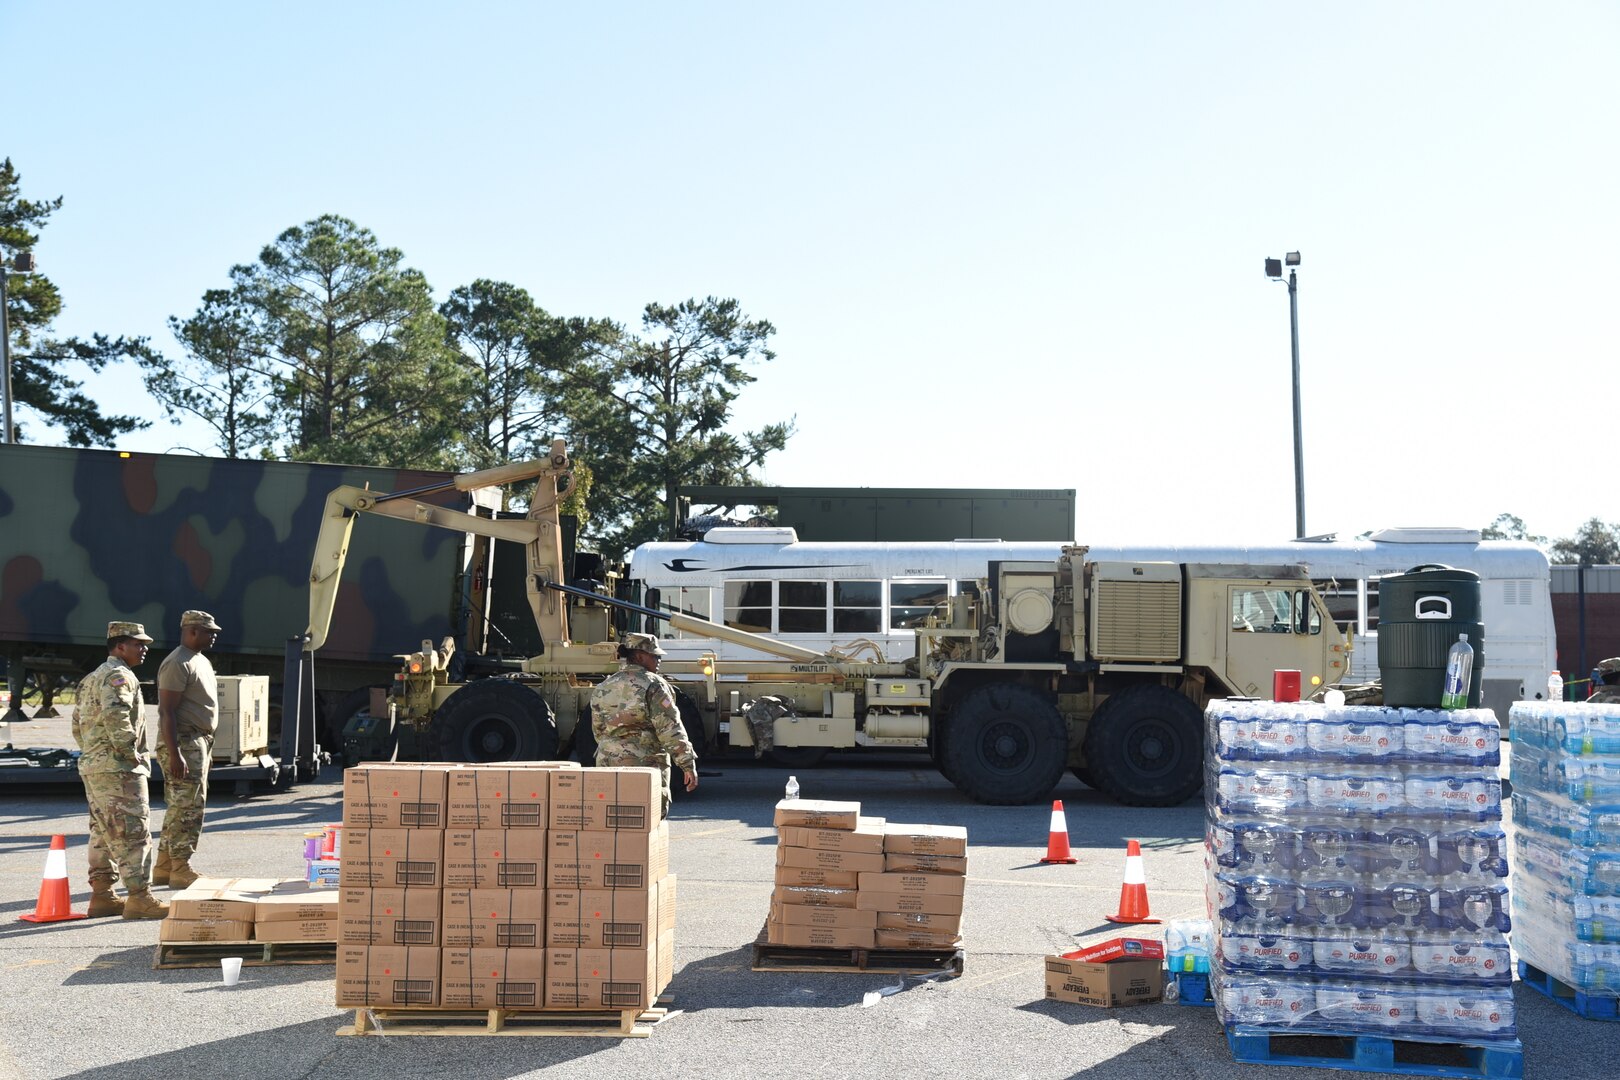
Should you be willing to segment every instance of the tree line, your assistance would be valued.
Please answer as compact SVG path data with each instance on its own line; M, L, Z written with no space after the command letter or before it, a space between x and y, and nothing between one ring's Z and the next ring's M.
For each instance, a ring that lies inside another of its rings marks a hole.
M1522 518L1504 512L1480 532L1483 539L1508 539L1528 541L1544 549L1552 563L1570 565L1607 565L1620 564L1620 523L1607 523L1596 517L1590 518L1578 528L1574 535L1549 541L1546 536L1530 534Z
M177 347L166 350L141 337L57 338L49 333L63 303L45 273L13 276L8 293L14 397L20 415L58 429L73 447L107 446L150 422L104 409L71 374L77 361L94 373L117 361L139 364L147 390L171 419L193 418L205 424L220 456L453 470L478 469L542 454L554 437L567 439L579 482L570 503L601 551L619 555L645 540L674 535L679 484L751 484L762 462L794 433L791 419L739 433L731 431L734 402L756 378L751 370L773 359L771 322L745 314L738 300L713 296L645 306L636 329L599 317L552 314L518 284L481 278L454 288L437 304L427 278L365 227L329 213L283 231L252 260L230 268L229 287L205 291L194 313L167 319ZM8 157L0 167L0 253L6 260L37 247L41 230L63 199L23 199L18 174ZM17 424L19 442L33 433L33 424Z

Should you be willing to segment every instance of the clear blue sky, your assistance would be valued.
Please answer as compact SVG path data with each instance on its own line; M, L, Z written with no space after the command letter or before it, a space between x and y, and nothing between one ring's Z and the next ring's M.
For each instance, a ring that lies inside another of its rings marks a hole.
M6 95L0 138L30 197L66 196L36 255L68 301L58 331L142 334L173 350L166 326L286 227L332 211L364 224L426 274L439 297L479 276L514 281L552 313L635 320L644 303L721 294L777 324L777 357L740 401L740 426L796 416L799 432L765 470L771 484L1076 487L1081 541L1283 539L1294 529L1287 289L1264 279L1263 258L1299 250L1308 531L1357 531L1391 524L1484 524L1510 510L1541 534L1568 535L1588 516L1620 519L1611 491L1620 280L1615 104L1620 101L1620 8L1611 3L1261 3L383 4L71 4L10 0L0 7ZM128 371L91 384L109 410L159 415ZM121 445L152 451L206 442L206 433L162 422Z

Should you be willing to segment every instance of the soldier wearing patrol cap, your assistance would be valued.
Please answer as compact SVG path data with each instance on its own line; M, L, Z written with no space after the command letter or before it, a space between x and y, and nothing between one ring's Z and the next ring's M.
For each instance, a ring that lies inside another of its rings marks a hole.
M144 661L151 639L139 622L115 621L108 623L108 660L80 682L71 729L81 750L79 769L89 805L90 835L89 846L90 918L120 914L126 919L162 919L168 914L168 904L156 899L150 891L151 848L147 783L149 774L143 702L134 668ZM113 890L117 876L122 876L128 898L119 898Z
M661 769L664 811L667 815L670 799L670 759L683 770L685 791L694 791L699 784L696 755L680 717L672 685L657 673L659 658L665 655L656 637L646 634L628 633L619 649L620 670L606 679L593 691L590 701L591 721L597 743L596 762L597 766L649 766Z
M160 725L157 751L164 768L166 810L152 882L183 890L199 877L189 863L199 843L204 818L212 747L218 720L217 680L214 669L204 653L213 646L221 628L209 613L190 609L181 615L181 645L166 656L157 673Z

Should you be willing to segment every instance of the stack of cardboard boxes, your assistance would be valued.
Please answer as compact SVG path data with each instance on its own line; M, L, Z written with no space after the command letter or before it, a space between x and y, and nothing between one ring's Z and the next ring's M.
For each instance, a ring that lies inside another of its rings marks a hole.
M582 769L569 763L506 764L494 766L367 764L346 774L337 1000L340 1006L603 1010L649 1007L667 984L673 969L674 879L668 876L668 826L660 818L660 776L653 769Z
M338 940L337 893L313 887L303 880L241 879L200 879L171 898L171 915L160 924L160 941L167 943L234 943L252 941L287 943L330 943Z
M779 838L774 889L766 933L767 943L797 947L840 948L949 949L959 945L966 870L966 830L962 827L890 824L879 818L861 817L859 803L790 799L777 804L774 819Z

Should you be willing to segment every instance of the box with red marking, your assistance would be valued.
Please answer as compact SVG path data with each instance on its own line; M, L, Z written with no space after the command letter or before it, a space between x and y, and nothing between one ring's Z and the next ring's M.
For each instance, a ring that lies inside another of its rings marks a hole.
M1133 960L1163 959L1165 955L1163 944L1160 940L1121 936L1083 947L1062 955L1082 963L1106 963L1124 959Z
M444 884L446 888L543 888L545 884L545 857L548 835L544 829L506 829L448 830L444 835Z
M547 828L550 779L550 771L537 769L481 766L452 768L449 772L447 803L447 826L452 829L521 829L542 830Z
M548 810L549 828L565 830L651 832L658 826L662 815L662 775L659 769L637 767L615 767L552 770L547 772L550 781Z
M343 823L345 829L443 829L445 824L446 797L450 766L439 764L406 765L391 763L368 763L345 769ZM346 861L350 852L345 850L343 856Z

